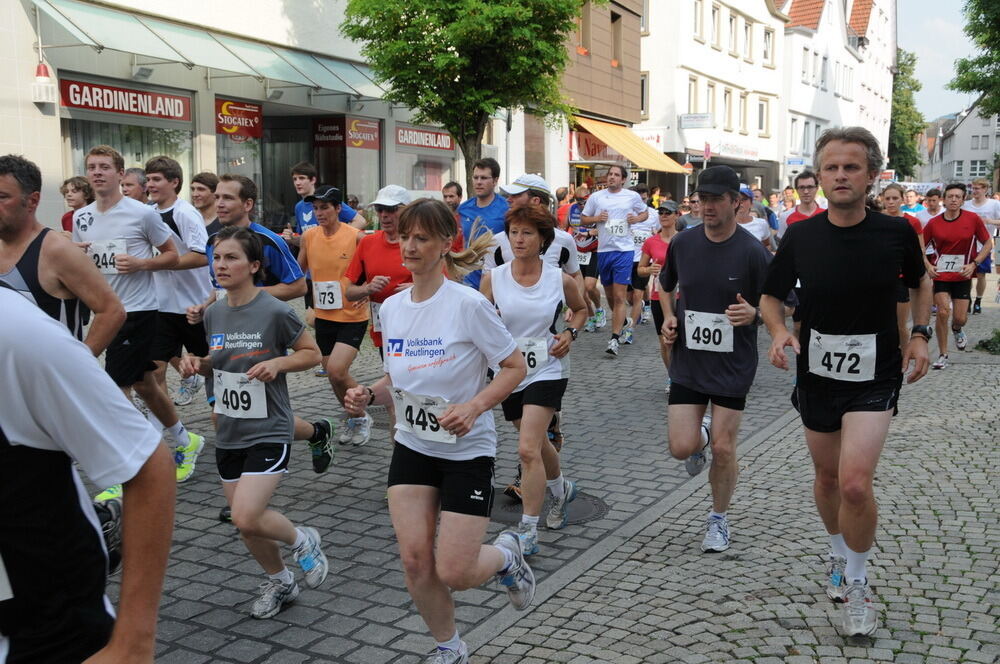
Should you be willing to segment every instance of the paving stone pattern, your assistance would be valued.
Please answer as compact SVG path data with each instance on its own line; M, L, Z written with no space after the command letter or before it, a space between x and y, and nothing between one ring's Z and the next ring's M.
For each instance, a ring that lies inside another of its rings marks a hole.
M956 366L904 392L905 416L898 419L888 453L878 476L884 510L874 584L886 603L890 622L873 646L849 646L832 631L832 609L819 600L820 525L809 500L811 476L798 429L787 413L792 378L766 362L766 333L761 332L761 363L743 422L741 439L757 443L741 461L743 472L733 511L737 542L729 553L708 559L695 552L709 503L703 477L691 480L666 450L664 375L651 325L638 327L635 342L614 359L603 353L607 334L582 334L572 353L573 374L564 404L564 473L610 506L605 518L559 531L540 530L542 551L531 561L539 580L539 603L530 612L516 616L494 584L457 594L459 628L476 651L473 662L870 661L897 651L915 661L948 661L952 653L976 662L1000 649L996 628L996 481L984 461L995 455L995 440L974 422L998 419L995 400L978 406L977 392L996 395L998 367L980 353L954 358ZM294 522L318 527L332 565L323 588L303 591L296 603L269 621L248 618L249 603L263 576L230 525L216 521L224 501L214 468L214 448L208 444L193 478L179 487L175 540L162 603L157 648L157 662L416 662L433 644L406 591L385 501L385 480L390 450L385 414L376 412L376 431L367 447L341 447L329 473L314 475L304 443L295 445L290 471L271 502ZM295 412L308 419L343 416L325 380L308 372L289 377ZM509 481L516 466L517 435L496 409L500 445L497 482ZM212 439L208 412L200 394L193 405L179 409L188 427ZM377 354L366 341L353 372L359 380L372 380L381 373ZM988 320L996 324L998 309L991 308L968 328L973 343ZM943 467L929 452L943 447L952 451ZM752 437L769 427L779 432L762 443ZM907 402L916 395L933 396L926 404ZM934 418L941 412L952 412L946 425ZM962 429L961 446L953 434Z

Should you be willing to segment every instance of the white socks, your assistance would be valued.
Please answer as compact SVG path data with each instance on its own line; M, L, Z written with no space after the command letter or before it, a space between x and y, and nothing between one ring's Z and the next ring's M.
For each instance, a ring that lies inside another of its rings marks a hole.
M440 649L445 649L457 652L461 649L461 640L457 629L453 636L448 641L442 642L436 642L437 647Z
M867 551L859 553L852 550L848 547L846 557L847 561L845 574L848 584L859 582L865 583L866 579L866 563L869 552Z
M286 567L281 572L271 575L267 575L271 579L276 580L286 585L294 584L294 576L292 572Z
M188 433L186 429L179 419L173 426L167 428L169 432L176 442L177 446L182 447L186 446L190 443Z
M564 496L563 477L561 473L557 478L546 481L546 486L556 500L560 499Z
M304 545L306 541L306 537L302 530L296 527L296 540L292 546L293 550L299 548Z
M844 539L843 535L838 533L830 535L830 546L831 548L830 555L847 559L849 550Z
M521 522L523 524L527 524L532 530L536 530L538 522L539 522L540 516L536 516L522 515Z

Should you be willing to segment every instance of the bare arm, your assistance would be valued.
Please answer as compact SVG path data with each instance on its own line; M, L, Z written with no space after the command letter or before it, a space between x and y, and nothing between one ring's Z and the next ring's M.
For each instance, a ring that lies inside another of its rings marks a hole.
M356 210L354 218L348 224L359 230L363 230L367 227L368 223L367 219L365 218L359 210Z
M281 283L270 286L263 287L263 290L269 293L276 298L283 301L288 301L306 294L307 288L305 278L302 277L295 281L290 283Z
M95 314L84 342L95 356L99 356L115 337L126 318L126 313L117 295L97 269L92 261L73 244L66 242L56 242L46 247L51 260L46 263L54 267L56 277L64 289L78 298Z
M768 353L769 359L774 366L785 370L789 368L788 359L784 351L785 346L790 346L797 355L800 351L799 341L787 328L785 318L784 303L771 295L762 294L759 306L763 320L772 339L772 343Z
M493 297L491 279L491 273L485 270L484 269L480 285L480 291L491 303L495 303Z
M287 373L303 371L313 367L320 363L322 358L318 347L313 337L308 331L304 330L292 346L293 353L263 361L253 366L246 372L247 378L256 378L264 382L269 382L273 380L281 373Z
M442 416L438 418L441 426L458 437L466 435L471 429L478 416L491 409L509 396L526 375L526 362L520 350L515 349L509 356L500 362L501 371L477 394L469 402L460 404L450 404Z
M124 663L151 663L153 660L157 615L172 537L176 486L173 460L165 447L161 442L133 479L124 483L122 542L123 570L118 615L110 640L107 645L87 660L85 664Z
M207 256L204 254L192 251L190 251L179 257L177 263L173 269L176 270L183 270L194 269L207 266L208 262Z
M179 261L179 254L172 239L167 239L164 243L156 247L160 251L159 255L146 259L141 259L130 255L116 256L116 266L119 273L129 274L138 271L157 271L174 269Z

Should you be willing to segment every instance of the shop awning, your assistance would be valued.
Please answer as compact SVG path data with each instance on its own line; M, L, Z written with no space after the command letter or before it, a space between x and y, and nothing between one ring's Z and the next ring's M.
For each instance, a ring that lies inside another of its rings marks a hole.
M171 21L74 0L30 0L40 13L61 27L75 40L74 44L42 44L46 48L79 45L92 47L99 52L108 49L157 59L162 62L145 64L179 63L188 67L199 66L226 73L254 77L260 81L306 87L370 99L380 99L386 91L375 83L371 70L363 64L339 60L321 54L297 50L216 32L199 26L176 23Z
M574 122L582 128L624 156L636 166L643 169L671 173L684 174L688 173L683 167L670 157L658 151L644 141L628 127L613 124L579 116L574 116Z

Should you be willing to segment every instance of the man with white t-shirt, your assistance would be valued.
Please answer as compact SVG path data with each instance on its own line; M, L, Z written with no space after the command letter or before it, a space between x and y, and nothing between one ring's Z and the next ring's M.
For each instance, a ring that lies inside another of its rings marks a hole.
M157 433L120 393L85 345L74 339L69 330L10 287L0 287L0 382L0 527L0 662L153 662L156 618L171 543L175 497L172 463ZM94 483L125 485L121 533L123 569L118 618L105 592L110 559L95 508L83 493L77 463Z
M1000 239L1000 201L987 197L990 184L986 179L981 178L973 181L971 185L972 198L964 203L962 207L979 215L987 227L991 226L992 236ZM986 283L986 275L990 272L993 263L989 255L977 269L976 280L976 297L972 307L972 314L981 314L981 300L985 293ZM998 244L996 238L993 244Z
M183 181L183 173L180 164L174 159L160 155L146 162L147 191L155 210L170 229L179 254L177 265L173 269L156 272L153 276L158 302L157 333L153 348L153 359L157 367L154 375L162 391L167 392L166 377L167 363L180 359L182 348L199 357L207 356L209 350L203 323L190 324L186 319L187 307L195 306L206 300L212 290L206 255L207 233L202 214L191 204L178 197ZM204 441L200 436L192 436L190 441L179 443L177 449L177 481L185 481L190 477ZM182 380L189 395L201 388L200 376Z
M622 331L621 343L632 344L634 335L634 325L638 323L646 323L652 316L650 308L648 290L649 278L638 273L638 268L642 253L642 247L646 240L658 232L660 227L658 215L630 226L630 234L633 241L633 263L630 283L627 288L627 322L632 322ZM642 198L642 191L637 186L636 191ZM661 203L668 201L664 198ZM677 205L673 201L668 202Z
M925 227L932 218L937 216L945 211L942 205L943 192L937 188L933 188L924 193L924 209L916 212L913 214L921 224L921 228ZM931 256L935 253L934 246L928 246L925 250L926 255Z
M96 201L76 211L73 218L73 240L82 244L126 309L126 320L106 351L105 370L126 395L134 388L160 423L169 430L178 445L190 444L200 437L188 432L178 417L174 405L155 381L152 351L156 336L158 303L152 272L174 268L180 258L169 228L151 207L123 195L120 186L124 171L124 160L118 150L102 144L91 149L85 159L87 177L95 194ZM120 497L121 488L118 484L99 494L98 501ZM161 252L154 256L153 248Z
M618 354L620 338L623 328L627 327L625 300L628 286L631 282L634 245L629 226L644 221L648 218L649 210L638 193L622 188L628 178L628 170L624 165L616 164L609 167L606 177L607 188L593 193L588 199L581 216L581 224L596 224L598 229L598 267L602 284L612 312L612 334L606 352L614 356Z

